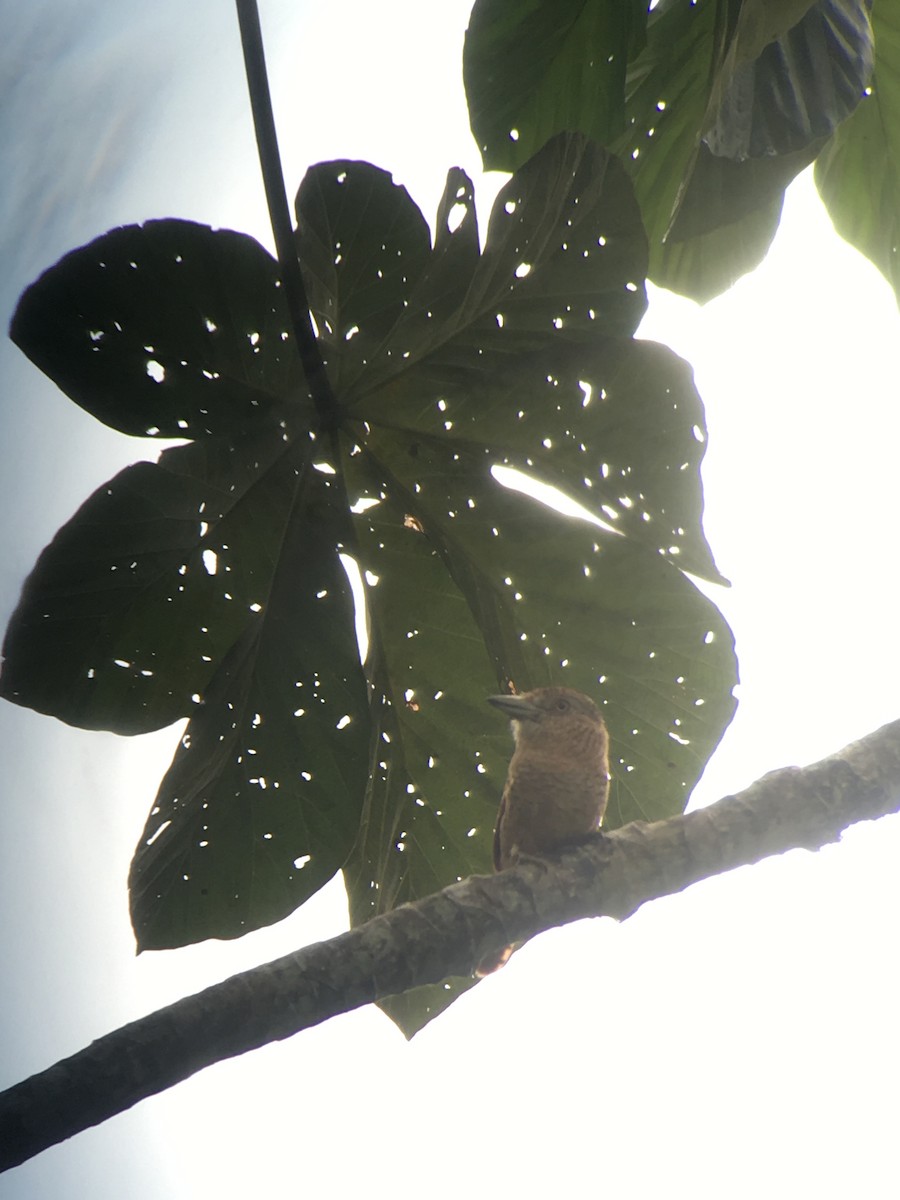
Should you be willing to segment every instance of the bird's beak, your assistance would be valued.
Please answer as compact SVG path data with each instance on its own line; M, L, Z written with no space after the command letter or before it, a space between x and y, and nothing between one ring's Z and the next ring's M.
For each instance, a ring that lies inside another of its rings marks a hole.
M535 720L541 715L541 710L527 696L519 695L494 695L487 698L488 703L502 710L509 718L517 720Z

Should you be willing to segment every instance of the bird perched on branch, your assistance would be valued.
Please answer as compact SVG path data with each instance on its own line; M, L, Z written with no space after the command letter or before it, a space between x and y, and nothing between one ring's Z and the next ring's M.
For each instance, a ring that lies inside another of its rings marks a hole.
M589 697L571 688L549 686L518 695L489 696L489 702L509 715L516 747L510 762L498 814L493 843L493 862L497 872L514 865L520 857L535 857L597 831L606 808L609 789L607 728L598 708ZM511 945L484 959L475 970L480 977L502 967L513 952Z

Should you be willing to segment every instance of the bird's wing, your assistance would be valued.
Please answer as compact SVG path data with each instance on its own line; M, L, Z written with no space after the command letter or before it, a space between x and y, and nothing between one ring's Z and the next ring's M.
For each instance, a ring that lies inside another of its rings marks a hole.
M493 861L494 869L498 872L502 870L501 863L501 854L500 831L504 819L507 799L505 789L504 789L497 816L493 840Z

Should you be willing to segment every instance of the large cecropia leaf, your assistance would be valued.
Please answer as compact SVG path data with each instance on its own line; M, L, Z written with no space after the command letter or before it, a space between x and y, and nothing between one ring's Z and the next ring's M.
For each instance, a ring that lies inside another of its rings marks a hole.
M490 692L560 681L591 692L605 708L615 750L609 824L678 813L733 712L734 657L728 627L681 570L719 579L702 533L699 470L706 432L689 368L666 348L632 338L643 311L647 247L630 182L616 159L582 136L560 135L523 166L498 195L480 252L470 180L451 170L434 238L406 191L369 163L337 162L311 168L297 196L297 250L337 405L325 433L293 359L277 269L250 239L173 220L115 232L63 259L25 293L12 329L18 344L82 405L116 427L193 439L126 470L92 496L41 555L7 633L1 694L78 724L132 733L191 717L131 865L132 915L142 949L234 935L282 917L343 865L354 923L489 866L492 823L509 753L508 732L483 701ZM469 981L451 980L386 1006L408 1035L441 1010ZM570 519L499 483L499 467L513 468L581 503L588 519ZM364 675L341 553L355 557L365 578L369 642Z

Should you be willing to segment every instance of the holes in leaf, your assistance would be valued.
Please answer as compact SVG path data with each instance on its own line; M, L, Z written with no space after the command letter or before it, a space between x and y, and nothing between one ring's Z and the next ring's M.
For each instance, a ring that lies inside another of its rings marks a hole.
M145 845L150 847L171 824L171 820L166 819L146 840Z

